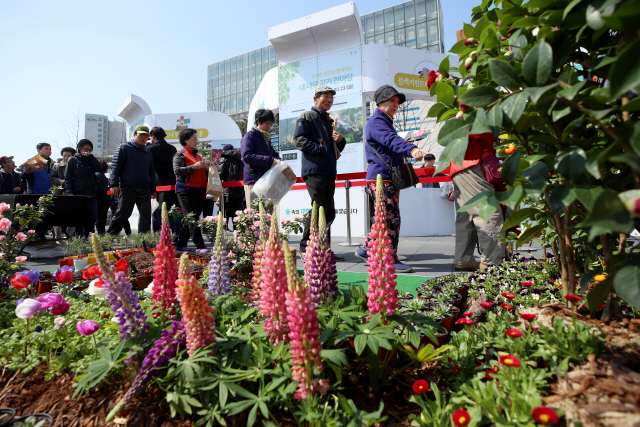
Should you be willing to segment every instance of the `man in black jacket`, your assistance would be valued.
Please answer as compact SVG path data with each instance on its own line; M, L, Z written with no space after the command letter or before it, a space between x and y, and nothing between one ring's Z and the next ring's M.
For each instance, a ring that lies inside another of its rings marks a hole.
M222 182L233 181L243 181L243 175L244 163L241 158L241 153L230 144L223 145L222 159L218 168L220 178ZM224 210L223 214L225 219L233 219L236 215L236 211L241 210L245 194L243 186L231 187L224 188L223 196L224 198ZM233 228L233 221L231 221L232 226ZM224 227L227 228L227 223Z
M65 170L65 194L70 195L78 195L87 196L89 200L89 206L93 224L89 227L80 227L76 226L76 234L88 237L91 232L93 232L95 223L98 219L98 205L97 201L98 187L95 174L103 169L98 161L93 155L93 143L87 139L81 139L77 145L78 152L68 160Z
M323 207L325 212L327 224L329 227L335 218L335 206L334 202L335 182L337 171L337 160L347 143L342 135L333 130L333 120L327 113L332 107L336 91L327 85L320 85L315 89L314 104L311 110L301 113L297 121L294 133L294 144L302 153L302 177L306 184L311 200L311 206L316 201L318 208ZM306 222L300 246L301 257L305 252L310 232L310 223ZM334 260L339 261L344 261L344 257L334 254Z
M163 203L167 203L167 210L178 203L177 197L175 191L176 178L173 169L173 158L177 151L176 147L166 142L166 133L162 127L153 127L150 132L150 138L151 144L146 146L153 156L153 163L155 171L156 183L156 187L162 187L173 186L172 190L163 190L157 191L157 199L160 207L153 212L153 230L158 232L161 228L161 208ZM170 218L170 225L173 233L179 233L181 228L181 218Z
M1 166L0 173L0 194L20 194L24 192L23 183L21 186L21 174L15 173L15 164L13 160L13 156L1 156L0 161Z

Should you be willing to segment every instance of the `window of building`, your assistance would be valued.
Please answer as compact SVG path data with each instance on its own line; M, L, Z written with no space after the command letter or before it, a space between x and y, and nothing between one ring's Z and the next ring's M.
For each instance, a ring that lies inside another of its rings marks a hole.
M231 94L231 80L230 78L225 80L225 95L227 95L227 96Z
M421 48L427 44L427 24L425 23L421 23L416 25L417 39L417 48Z
M255 70L256 64L256 51L252 51L250 52L249 53L249 71L254 70Z
M217 63L213 65L213 75L215 79L218 79L219 75L219 63Z
M419 0L415 2L415 8L416 22L419 23L426 21L426 9L425 0Z
M382 10L374 13L375 27L375 33L376 35L383 34L385 30L384 17Z
M404 7L401 3L401 5L394 6L395 30L399 29L404 27L405 25L404 11Z
M365 44L373 44L374 42L374 37L369 37L365 38Z
M243 90L246 91L250 89L249 86L249 73L248 71L244 74L243 81L244 79L243 86Z
M232 75L230 79L231 83L230 84L230 93L234 94L235 92L236 94L236 75Z
M440 52L440 48L439 44L432 44L434 45L429 45L427 49L429 51L436 52Z
M435 0L426 0L426 12L427 18L428 20L437 19L438 15L437 10L437 1Z
M245 110L248 110L250 106L249 102L250 102L249 96L247 91L245 91L242 93L243 103L246 107L245 106ZM252 117L251 122L253 119Z
M414 2L412 1L404 4L404 12L405 26L415 25L415 13Z
M406 38L406 47L416 48L416 32L415 25L413 25L405 28Z
M369 14L363 17L364 23L363 27L364 29L365 37L373 37L375 33L374 18L373 14Z
M430 44L435 43L437 43L439 39L438 36L438 28L437 21L433 20L427 22L428 34L428 40Z
M243 76L242 74L238 74L236 77L236 91L238 92L242 92L243 90Z
M219 79L223 79L225 74L225 63L226 62L222 61L220 62L219 63Z
M98 126L101 127L102 127L102 123L99 123Z
M249 69L249 89L254 89L255 87L256 72L254 68L254 70Z
M385 43L391 45L393 45L395 42L395 35L393 31L391 32L389 32L385 33Z
M236 57L230 59L230 74L231 76L235 76L236 72L236 68L237 62Z
M385 32L392 31L394 30L395 26L393 10L391 7L384 10Z
M231 73L231 61L230 59L226 59L225 62L225 79L227 79L230 77Z
M262 67L268 67L269 61L269 47L263 47L262 50Z
M383 32L382 34L378 34L374 36L376 45L377 44L384 44L385 42L385 36Z
M405 34L405 29L396 29L395 32L395 44L399 46L404 46L406 41Z

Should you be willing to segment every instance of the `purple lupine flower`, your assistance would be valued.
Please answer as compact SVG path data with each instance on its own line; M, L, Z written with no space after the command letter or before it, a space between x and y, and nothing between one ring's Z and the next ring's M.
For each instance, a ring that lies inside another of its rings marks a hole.
M307 251L312 250L309 267L309 283L310 289L316 303L326 300L330 295L334 295L337 290L337 275L335 261L333 254L328 241L328 228L326 223L326 219L323 206L319 208L319 232L318 239L314 244L312 248L307 247Z
M140 335L148 332L149 325L147 321L147 316L141 306L137 295L133 293L131 284L124 277L124 272L118 272L114 274L113 266L108 263L101 246L99 238L96 234L92 234L91 238L95 255L102 275L102 279L104 283L103 288L115 314L116 322L120 327L119 333L124 341L127 337L134 339Z
M142 367L128 391L108 415L105 422L110 422L127 403L134 397L159 369L163 367L174 357L180 349L186 347L186 333L183 322L173 321L170 330L163 331L160 339L155 342L154 347L150 349L142 364Z
M223 227L224 223L221 211L219 214L216 241L213 249L211 259L208 265L208 286L210 291L213 296L217 296L229 293L231 288L230 262L228 252L225 247L225 241Z

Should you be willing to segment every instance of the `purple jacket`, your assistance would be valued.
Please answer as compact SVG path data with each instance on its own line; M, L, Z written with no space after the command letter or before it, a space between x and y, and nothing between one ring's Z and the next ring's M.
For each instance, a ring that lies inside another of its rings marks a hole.
M391 180L391 176L387 167L368 145L369 144L373 147L389 166L397 166L404 163L404 157L410 157L412 151L418 147L398 136L393 126L393 121L386 113L377 108L366 124L365 133L366 142L365 149L368 165L367 175L366 180L376 180L379 173L384 180Z
M271 144L267 142L261 132L253 126L243 137L241 144L241 153L244 164L244 172L243 177L245 185L252 185L270 169L274 158L280 159L280 157Z

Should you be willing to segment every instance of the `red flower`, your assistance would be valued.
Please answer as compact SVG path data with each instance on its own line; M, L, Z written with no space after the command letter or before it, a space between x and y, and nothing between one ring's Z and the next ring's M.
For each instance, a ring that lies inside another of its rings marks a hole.
M30 278L24 275L16 276L14 275L10 280L11 285L14 286L15 289L20 290L25 288L31 284L32 282Z
M568 301L576 302L582 300L582 298L575 294L567 294L564 298Z
M94 278L100 275L100 271L98 266L93 266L88 269L83 271L82 270L83 277L85 280L89 280Z
M509 355L505 356L499 356L499 363L506 366L515 367L520 367L520 362L515 356Z
M491 374L495 373L491 370L487 370L485 373L485 378L489 380L493 380L493 378Z
M430 390L430 387L428 382L422 379L418 379L420 380L415 381L413 385L413 389L414 393L420 395Z
M494 304L490 302L482 302L484 303L480 303L480 306L484 308L489 308L493 307Z
M604 309L606 305L606 303L602 303L600 306L600 309Z
M51 311L53 315L63 315L68 312L68 311L70 307L70 303L65 302L57 305L53 306Z
M470 421L471 420L469 414L466 410L462 409L457 409L459 410L454 411L452 415L452 420L455 426L459 427L462 426L466 426Z
M472 316L473 314L473 312L469 311L467 312L465 312L464 315L466 317Z
M535 320L537 317L537 315L528 313L519 313L517 314L525 320L530 321L531 321Z
M95 284L94 282L94 286L98 288L102 288L104 284L104 281L101 279L99 279Z
M503 295L502 296L508 299L514 299L515 297L515 295L511 293L505 292L501 294Z
M474 323L474 321L470 319L466 318L460 318L462 319L458 319L456 323L460 325L473 325Z
M121 271L125 271L129 268L129 264L127 260L120 258L115 264L115 266L116 270Z
M559 421L559 417L557 413L549 407L544 406L540 406L533 409L532 414L533 417L536 422L542 424L555 424Z
M454 365L452 368L452 374L455 376L459 374L459 365Z
M56 281L60 283L70 283L74 281L74 276L72 272L68 270L64 270L59 273L55 274Z
M513 309L513 306L509 304L505 303L501 303L503 304L500 304L500 306L502 309L509 310Z
M528 287L534 285L534 283L530 281L526 281L521 284L522 287Z
M513 338L517 338L522 336L522 332L520 330L516 329L509 329L507 330L506 331L506 335Z

